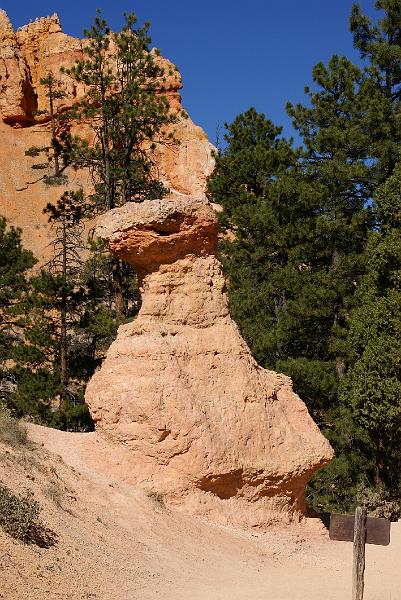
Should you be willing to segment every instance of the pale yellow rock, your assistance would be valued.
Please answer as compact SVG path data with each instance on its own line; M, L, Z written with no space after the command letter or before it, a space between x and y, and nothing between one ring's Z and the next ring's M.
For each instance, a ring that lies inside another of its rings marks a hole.
M127 465L131 479L166 496L168 500L191 512L208 516L214 520L246 525L258 525L300 518L305 510L304 492L306 483L315 470L330 461L333 451L310 417L304 404L294 392L289 378L263 369L257 365L229 314L223 274L215 252L217 241L217 222L211 205L199 199L178 196L167 200L129 204L109 212L100 219L95 234L107 240L114 255L129 261L140 274L143 303L139 314L133 322L120 327L117 339L110 348L105 361L88 385L86 397L98 432L106 434L129 450L132 458Z

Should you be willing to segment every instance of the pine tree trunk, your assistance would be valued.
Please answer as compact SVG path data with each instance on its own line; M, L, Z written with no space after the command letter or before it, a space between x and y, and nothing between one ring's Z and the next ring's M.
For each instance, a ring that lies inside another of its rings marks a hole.
M63 290L61 304L61 329L60 352L60 382L61 386L60 401L60 408L64 408L66 406L68 399L68 351L67 328L67 300L65 290Z
M346 363L343 357L339 356L336 356L335 361L335 367L338 379L340 380L343 379L346 373L347 367ZM335 328L341 325L340 311L341 311L342 298L339 296L337 296L335 305L334 310L334 315L333 324L334 328ZM332 257L332 263L335 268L338 267L341 261L341 253L336 249L334 249Z
M339 380L343 379L345 376L347 368L345 361L340 357L336 357L335 366L336 372Z
M61 318L60 351L60 382L61 386L60 401L60 409L66 406L68 399L68 350L67 327L67 318L68 302L66 286L67 278L67 227L65 221L63 221L62 236L63 234L62 255L62 278L61 307Z
M384 465L386 464L386 460L384 456L383 444L380 439L376 441L376 451L375 468L374 479L376 486L382 486L384 482Z
M53 97L53 91L52 86L50 81L49 86L49 101L50 109L51 129L51 133L52 137L51 141L53 150L54 166L55 164L54 173L55 177L60 177L60 172L59 155L56 142L56 138L55 119Z
M121 263L117 258L113 257L112 260L112 277L115 307L116 319L119 324L123 320L125 313L125 303L123 293L123 279Z

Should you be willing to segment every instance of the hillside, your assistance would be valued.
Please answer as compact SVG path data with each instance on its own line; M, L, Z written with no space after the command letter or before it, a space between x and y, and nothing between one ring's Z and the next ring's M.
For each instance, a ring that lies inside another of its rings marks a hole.
M70 434L30 425L30 436L36 443L33 449L1 447L0 479L16 490L31 489L43 506L42 518L57 536L55 546L46 549L25 545L0 532L0 565L2 576L0 599L15 600L26 597L32 600L80 599L95 598L113 600L124 600L128 598L182 600L189 598L196 600L312 600L338 600L350 597L352 544L329 541L327 532L318 520L310 519L292 529L242 530L212 525L201 519L188 516L164 506L162 500L118 479L118 471L111 475L102 474L102 459L94 470L95 455L88 464L85 450L94 434ZM392 525L392 540L389 548L369 546L367 550L366 600L394 600L401 596L401 581L398 564L401 547L401 523Z

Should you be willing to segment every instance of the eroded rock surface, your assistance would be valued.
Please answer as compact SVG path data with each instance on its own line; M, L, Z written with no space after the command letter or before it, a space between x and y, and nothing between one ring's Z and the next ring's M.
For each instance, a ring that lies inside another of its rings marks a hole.
M229 314L224 279L215 251L217 243L217 222L211 205L199 198L177 197L166 200L129 204L109 212L100 219L96 234L107 241L113 253L131 263L140 275L143 304L138 316L133 322L121 327L104 363L88 385L86 397L98 431L129 448L133 459L127 467L132 470L131 478L191 512L209 516L215 520L248 525L257 525L300 517L305 510L304 493L306 482L315 470L330 461L333 451L310 417L304 404L293 391L289 377L262 369L257 365Z
M30 79L30 75L12 26L5 12L0 9L0 113L5 122L19 125L28 123L33 121L32 114L36 107L36 99Z
M37 99L37 106L39 111L48 111L48 101L45 87L40 84L40 80L51 72L62 84L67 98L55 101L55 106L61 105L72 106L77 99L81 99L85 91L83 85L78 86L69 76L60 72L61 66L70 67L78 60L83 58L82 44L81 40L72 37L63 33L58 16L54 15L35 20L17 30L16 37L21 53L26 63ZM44 117L40 115L36 115L34 120L39 121Z
M6 217L10 224L22 228L24 245L35 253L41 265L49 258L51 234L42 210L48 202L56 202L61 190L47 188L40 179L44 172L33 171L31 167L36 160L25 155L25 151L32 146L48 146L50 138L49 125L46 121L46 116L39 113L47 108L46 90L40 84L40 79L46 77L49 72L62 81L66 97L55 101L55 105L61 109L70 107L84 95L85 87L59 71L61 66L70 67L83 56L83 41L63 33L58 15L37 19L15 32L5 12L0 10L0 135L2 143L0 149L0 214ZM160 83L160 93L166 96L173 112L177 114L178 121L167 128L166 137L172 132L177 144L158 143L152 156L155 164L155 175L172 190L180 193L205 197L206 178L214 168L213 149L204 131L183 114L180 93L182 82L180 73L170 61L154 52L155 59L165 71ZM90 176L84 171L76 173L67 171L71 187L91 187Z

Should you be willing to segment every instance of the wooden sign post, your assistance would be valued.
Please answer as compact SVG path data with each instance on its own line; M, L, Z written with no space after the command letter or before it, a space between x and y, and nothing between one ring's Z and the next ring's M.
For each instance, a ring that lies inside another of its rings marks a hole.
M390 528L391 524L388 519L374 518L367 517L366 508L357 507L355 516L336 514L330 515L330 539L340 541L352 541L354 545L353 550L353 570L352 593L352 600L363 600L364 588L365 556L365 544L389 545L390 541Z
M352 600L363 600L364 588L365 557L365 553L367 516L365 508L357 507L355 514L354 529L353 552L353 569L352 592Z

